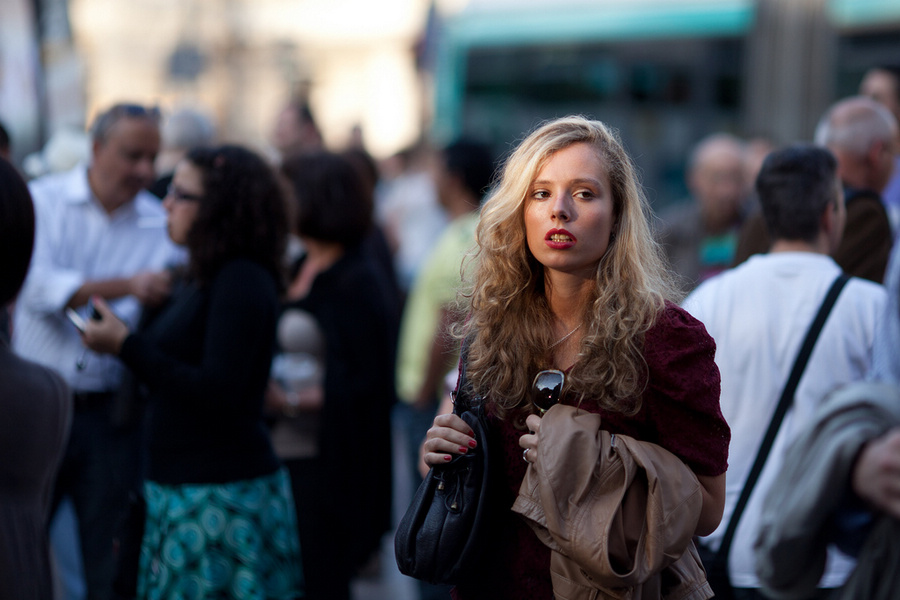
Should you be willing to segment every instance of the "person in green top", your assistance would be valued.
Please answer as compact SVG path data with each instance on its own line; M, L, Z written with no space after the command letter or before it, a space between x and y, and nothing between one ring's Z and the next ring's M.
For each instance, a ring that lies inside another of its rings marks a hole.
M490 184L494 169L493 157L487 146L473 140L461 139L450 144L438 153L434 176L440 202L447 212L450 222L441 235L413 283L403 312L399 337L396 384L400 401L397 419L404 435L411 468L410 480L414 489L422 479L418 469L419 447L435 415L440 399L444 377L457 363L458 346L446 330L452 321L457 294L472 263L467 257L475 247L475 234L480 204ZM422 589L422 599L427 598L430 590Z

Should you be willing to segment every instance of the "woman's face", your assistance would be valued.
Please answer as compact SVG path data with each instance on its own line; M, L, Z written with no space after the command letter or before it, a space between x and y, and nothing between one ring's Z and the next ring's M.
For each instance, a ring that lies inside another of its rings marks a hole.
M554 153L532 181L525 204L524 217L527 243L532 255L550 272L560 272L592 278L601 259L607 251L614 222L613 199L606 168L598 153L586 143L576 143Z
M193 224L199 209L199 205L204 193L202 182L202 173L200 169L188 161L181 161L176 167L173 178L163 204L168 216L167 228L169 236L174 243L184 245L187 240L187 236Z

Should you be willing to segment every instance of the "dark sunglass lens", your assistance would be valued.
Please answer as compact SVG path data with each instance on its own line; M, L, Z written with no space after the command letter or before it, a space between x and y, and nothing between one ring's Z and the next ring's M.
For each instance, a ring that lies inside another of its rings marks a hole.
M539 373L535 379L532 391L532 401L534 405L543 410L547 410L559 401L563 380L562 373L550 371Z

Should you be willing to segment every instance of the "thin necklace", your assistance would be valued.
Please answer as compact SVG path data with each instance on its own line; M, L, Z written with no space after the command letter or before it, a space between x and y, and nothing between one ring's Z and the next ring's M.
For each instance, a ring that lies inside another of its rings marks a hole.
M579 329L580 329L583 323L581 323L566 334L561 338L549 346L548 349L552 349L566 340L570 337Z

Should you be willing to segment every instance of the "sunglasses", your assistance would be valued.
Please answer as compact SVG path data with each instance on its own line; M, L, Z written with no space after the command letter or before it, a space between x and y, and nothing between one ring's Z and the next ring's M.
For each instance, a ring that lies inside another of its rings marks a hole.
M558 403L561 395L561 391L566 378L562 371L553 369L555 370L543 370L537 373L534 379L531 391L531 401L541 416L554 405Z

